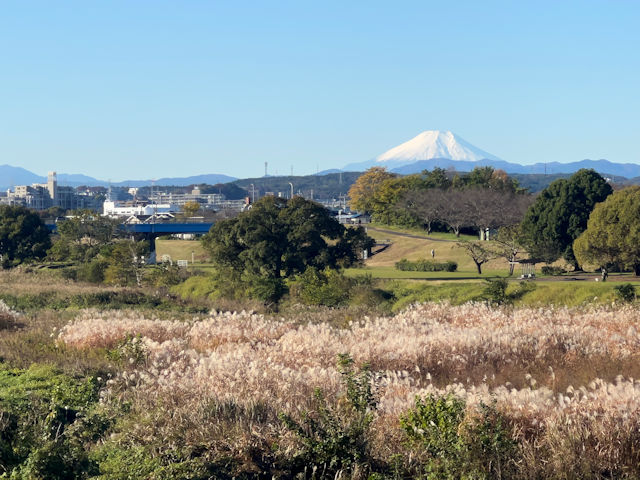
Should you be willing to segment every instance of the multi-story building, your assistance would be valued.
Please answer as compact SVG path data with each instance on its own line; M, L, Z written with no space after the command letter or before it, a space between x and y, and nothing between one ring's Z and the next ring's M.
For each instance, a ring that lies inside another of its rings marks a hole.
M160 213L174 214L180 212L180 207L174 204L153 204L130 202L121 202L108 200L103 203L103 215L115 218L137 216L147 216L156 215Z
M240 211L244 209L248 203L247 199L237 200L227 200L224 194L214 193L206 194L202 194L199 189L194 189L191 193L181 194L162 192L154 192L149 196L149 200L155 204L170 204L177 205L181 207L188 203L193 202L200 204L201 208L208 210L223 210L227 209Z
M10 189L5 195L0 197L0 203L12 205L20 205L38 210L43 210L52 207L58 207L68 210L89 208L87 209L99 210L103 204L100 198L95 196L78 194L74 188L66 186L58 186L56 172L48 172L47 183L15 186L13 193Z

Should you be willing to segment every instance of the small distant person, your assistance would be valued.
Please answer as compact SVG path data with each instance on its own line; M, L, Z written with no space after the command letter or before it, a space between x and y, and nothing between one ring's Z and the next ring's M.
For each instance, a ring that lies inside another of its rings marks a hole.
M608 277L608 273L606 268L604 267L602 267L601 272L602 282L604 282L606 281Z
M432 258L435 258L435 250L433 249L432 248L431 253Z

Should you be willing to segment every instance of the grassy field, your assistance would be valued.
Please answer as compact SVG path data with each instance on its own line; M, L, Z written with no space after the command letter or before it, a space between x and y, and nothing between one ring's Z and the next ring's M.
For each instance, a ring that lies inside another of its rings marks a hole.
M160 239L156 239L156 246L157 258L159 259L164 255L169 255L173 261L180 260L188 260L191 265L192 253L196 263L200 263L207 262L210 258L203 248L201 242L197 240Z
M458 273L463 273L462 277L478 276L475 264L456 243L466 240L476 240L476 237L468 236L462 236L458 238L451 234L435 233L431 236L421 235L410 230L391 230L386 227L370 226L367 230L368 234L377 241L383 243L391 243L391 246L380 253L373 256L366 261L366 267L373 268L372 275L378 275L382 278L408 278L399 276L381 277L385 273L391 273L396 262L404 258L410 260L431 259L431 250L435 250L435 261L455 261L458 265ZM492 276L508 274L508 265L505 259L495 259L483 265L483 270ZM385 270L377 270L376 267L392 267ZM400 272L404 273L417 273L415 272ZM455 274L450 278L456 278ZM430 278L427 276L419 278ZM414 276L409 278L418 278Z
M358 304L340 308L287 304L276 314L257 314L253 304L236 302L233 308L200 308L198 301L215 287L210 277L196 276L158 296L156 286L139 289L82 284L63 279L55 270L19 269L0 273L0 365L0 421L0 447L0 465L10 478L63 478L59 472L79 472L78 478L155 478L159 479L252 478L310 478L309 471L329 472L315 478L364 480L368 478L425 478L425 472L437 472L429 478L508 478L513 479L640 478L640 382L639 304L619 304L613 287L635 277L613 274L608 282L544 279L525 289L515 280L507 288L515 304L499 307L479 301L487 284L480 280L462 280L469 272L425 273L431 281L410 280L421 273L396 271L389 265L348 271L411 276L373 283L386 291L394 313L379 314ZM178 257L194 250L194 242L166 241ZM51 432L64 432L52 440Z

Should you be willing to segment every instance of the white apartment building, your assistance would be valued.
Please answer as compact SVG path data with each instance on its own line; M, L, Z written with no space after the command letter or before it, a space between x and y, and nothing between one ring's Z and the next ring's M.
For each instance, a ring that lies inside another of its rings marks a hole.
M147 216L162 213L177 213L181 210L179 206L174 204L136 204L106 200L103 205L103 215L115 218L137 216Z

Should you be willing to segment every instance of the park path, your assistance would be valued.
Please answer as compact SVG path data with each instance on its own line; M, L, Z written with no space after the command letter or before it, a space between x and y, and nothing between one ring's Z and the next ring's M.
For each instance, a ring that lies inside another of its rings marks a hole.
M428 240L438 242L456 242L459 240L451 240L431 237L427 236L423 236L406 233L394 231L392 230L382 229L378 227L373 227L367 226L366 228L377 232L399 236L408 238L412 238L424 240Z

